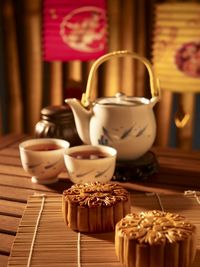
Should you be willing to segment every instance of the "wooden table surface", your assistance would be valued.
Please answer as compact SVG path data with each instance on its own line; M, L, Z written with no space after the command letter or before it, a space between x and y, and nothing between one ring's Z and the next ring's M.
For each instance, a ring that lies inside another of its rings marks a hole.
M55 184L46 186L32 183L30 177L26 174L21 165L18 146L20 142L29 138L25 135L20 135L13 134L0 137L0 217L0 267L7 266L8 259L13 241L15 237L20 220L27 202L27 198L35 193L62 193L62 191L71 185L67 177L67 173L64 172L59 175L59 182ZM127 188L136 191L164 193L167 194L182 193L186 190L200 190L200 152L195 151L191 152L184 152L180 150L171 148L161 148L155 147L151 149L156 154L159 164L159 172L151 176L144 182L140 182L122 183Z

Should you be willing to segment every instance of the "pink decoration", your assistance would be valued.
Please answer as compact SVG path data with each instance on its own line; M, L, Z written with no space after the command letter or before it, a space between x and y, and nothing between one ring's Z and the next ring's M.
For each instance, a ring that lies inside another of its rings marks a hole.
M200 76L200 42L186 42L188 43L183 43L176 53L175 58L175 63L180 71L181 71L186 75L190 77L197 78L199 78Z
M47 61L66 61L79 59L83 61L95 59L99 57L107 52L107 28L106 5L106 0L77 0L73 1L69 0L44 0L43 13L43 58Z

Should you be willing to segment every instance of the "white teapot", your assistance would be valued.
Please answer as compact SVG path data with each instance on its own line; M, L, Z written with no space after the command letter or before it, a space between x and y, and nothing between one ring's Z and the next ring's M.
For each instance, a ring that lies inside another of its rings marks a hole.
M83 95L81 102L74 98L65 99L65 101L71 108L73 113L78 134L82 141L86 144L98 145L98 144L111 146L117 149L117 160L133 160L142 156L151 148L156 136L156 123L153 108L159 99L160 97L160 93L158 81L154 76L151 64L147 59L128 51L117 51L106 54L95 61L90 71L87 84L86 91ZM143 97L133 97L127 96L121 93L118 93L113 97L98 98L93 104L90 100L90 92L95 72L100 64L109 59L115 57L122 57L125 56L130 56L143 62L148 70L150 81L150 86L152 98L150 100Z

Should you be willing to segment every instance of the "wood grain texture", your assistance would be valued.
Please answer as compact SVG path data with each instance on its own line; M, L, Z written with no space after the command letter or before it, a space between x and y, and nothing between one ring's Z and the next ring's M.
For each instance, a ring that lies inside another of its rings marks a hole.
M6 255L0 254L0 261L1 267L6 267L7 265L8 260L8 256Z
M9 146L16 145L16 143L17 143L25 139L26 137L27 139L27 136L22 134L18 134L12 133L11 134L0 136L0 149L2 149Z
M0 234L0 252L6 254L4 255L9 255L10 253L10 249L13 243L15 237L16 236L7 234L1 233ZM1 256L0 259L0 263L2 263L1 260Z
M3 215L1 215L0 225L0 229L2 233L3 232L13 235L15 235L16 232L20 221L20 219L16 217L7 216Z
M45 185L33 184L28 174L22 168L19 156L19 144L21 141L31 138L26 135L11 134L0 138L0 235L0 266L6 266L8 257L10 251L13 238L16 232L28 198L35 194L60 194L67 188L72 185L67 176L66 172L61 173L59 176L59 182L55 184L46 186ZM129 190L138 194L138 192L153 192L165 194L166 198L178 193L180 196L186 189L199 190L200 164L200 154L197 150L190 153L185 152L180 149L171 148L167 147L163 148L159 147L153 147L152 150L156 155L159 163L159 172L156 174L151 176L145 181L135 181L134 179L130 182L123 183L122 185ZM172 209L176 207L178 209L182 202L176 201L176 205L170 204ZM149 202L144 204L146 208L151 208L153 204ZM83 250L82 255L89 257L88 253ZM158 203L154 200L153 205L158 208ZM83 265L92 267L95 265L85 263ZM116 263L113 262L110 266L116 267ZM70 267L78 265L71 263ZM135 197L134 201L136 204L137 200Z
M21 218L22 215L25 207L25 204L20 202L13 202L1 199L0 200L0 207L1 205L0 214L3 215L12 216L14 217Z

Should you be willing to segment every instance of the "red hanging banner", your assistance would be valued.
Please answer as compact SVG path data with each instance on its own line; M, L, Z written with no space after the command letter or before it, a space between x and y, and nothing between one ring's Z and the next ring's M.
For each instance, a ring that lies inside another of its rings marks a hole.
M44 0L43 7L43 59L46 61L61 61L80 60L85 61L95 59L99 57L107 52L107 27L106 0L78 0L74 1L68 0Z

